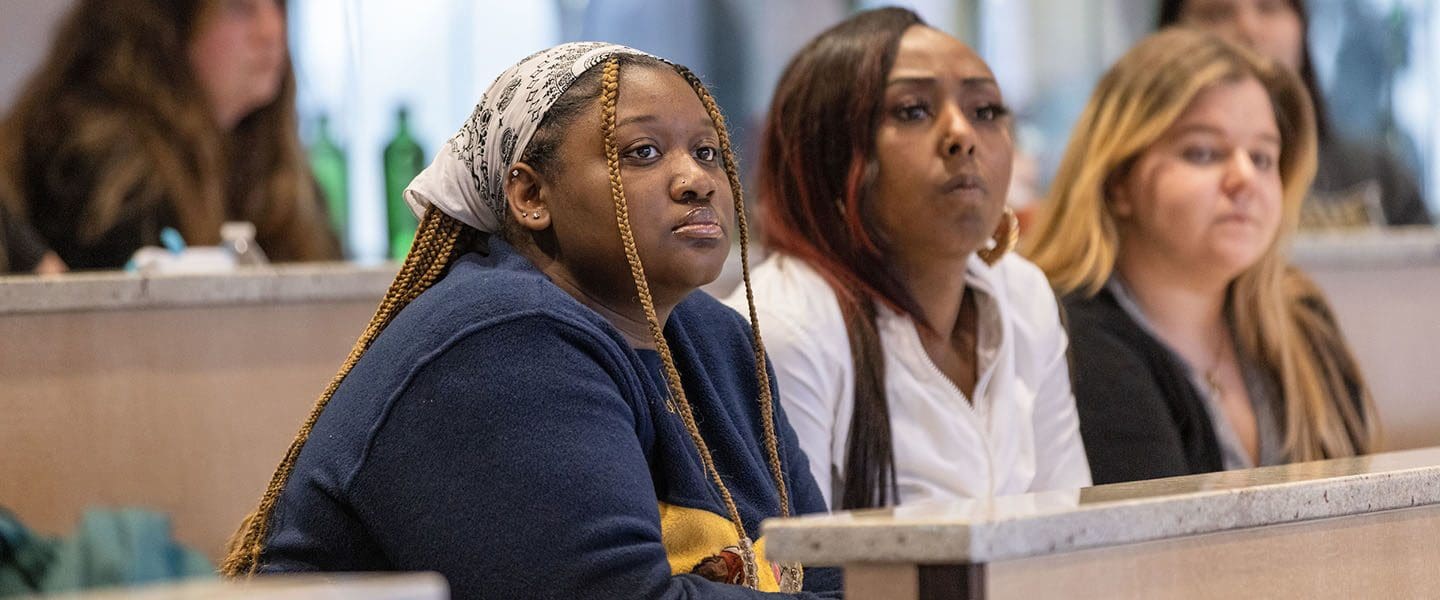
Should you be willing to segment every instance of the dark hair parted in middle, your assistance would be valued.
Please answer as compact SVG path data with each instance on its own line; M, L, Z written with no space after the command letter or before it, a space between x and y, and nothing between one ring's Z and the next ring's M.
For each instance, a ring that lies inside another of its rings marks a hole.
M881 303L924 324L924 316L910 292L890 267L886 241L869 216L872 188L879 170L874 151L888 75L894 64L902 36L910 27L926 24L912 10L889 8L861 13L824 32L804 47L787 66L777 87L763 133L758 188L762 237L769 248L800 258L817 270L834 289L846 322L856 374L854 411L847 445L842 509L883 506L896 498L892 446L879 336L875 326L876 303Z

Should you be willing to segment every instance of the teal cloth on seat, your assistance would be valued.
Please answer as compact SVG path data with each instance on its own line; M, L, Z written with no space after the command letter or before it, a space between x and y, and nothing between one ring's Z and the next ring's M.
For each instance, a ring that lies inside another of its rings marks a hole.
M204 556L173 541L168 516L151 511L136 509L88 510L72 537L51 539L35 535L7 511L0 509L0 597L21 594L72 591L97 587L126 586L203 576L214 577L215 569Z

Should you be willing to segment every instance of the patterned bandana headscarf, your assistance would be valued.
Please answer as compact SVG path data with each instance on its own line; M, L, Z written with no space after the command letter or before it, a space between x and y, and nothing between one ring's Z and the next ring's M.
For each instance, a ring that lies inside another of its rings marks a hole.
M405 190L404 198L418 217L431 205L471 227L486 233L499 232L507 207L503 176L523 154L536 130L552 106L580 75L618 54L651 56L626 46L596 42L577 42L560 45L528 56L502 73L486 91L467 121L437 155L433 162L415 178Z

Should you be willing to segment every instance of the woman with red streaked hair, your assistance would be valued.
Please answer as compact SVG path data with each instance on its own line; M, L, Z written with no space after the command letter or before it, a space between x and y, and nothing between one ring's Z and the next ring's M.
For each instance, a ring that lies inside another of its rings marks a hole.
M1089 486L1090 482L1066 365L1066 340L1053 293L1039 269L1009 251L1017 236L1014 215L1004 204L1014 154L1010 118L992 72L971 48L922 22L912 11L891 8L861 13L816 37L790 62L778 86L764 132L759 183L764 240L776 254L752 272L756 308L764 322L784 406L827 501L835 510ZM745 297L737 293L731 304L744 305Z

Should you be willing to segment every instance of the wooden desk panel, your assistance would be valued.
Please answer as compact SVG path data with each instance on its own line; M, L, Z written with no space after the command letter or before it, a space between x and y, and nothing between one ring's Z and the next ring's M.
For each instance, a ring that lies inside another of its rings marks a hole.
M363 301L0 315L0 488L0 503L15 511L25 523L47 534L66 533L76 524L83 509L90 506L136 506L170 513L179 539L213 558L220 556L225 540L255 503L296 430L370 318L377 302Z

